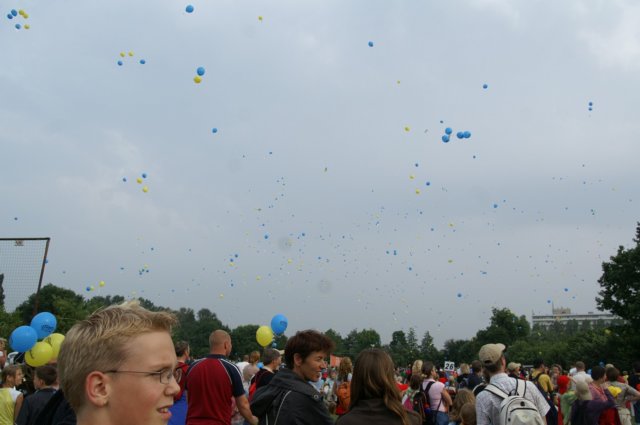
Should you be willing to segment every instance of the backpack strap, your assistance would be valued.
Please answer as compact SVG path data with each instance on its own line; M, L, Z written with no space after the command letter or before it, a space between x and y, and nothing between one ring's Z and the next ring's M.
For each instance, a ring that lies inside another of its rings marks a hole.
M521 397L524 397L526 393L526 383L525 381L520 379L514 378L516 381L515 394Z
M509 397L509 395L499 388L493 384L489 384L485 386L484 390L485 390L501 398L501 399L505 399Z

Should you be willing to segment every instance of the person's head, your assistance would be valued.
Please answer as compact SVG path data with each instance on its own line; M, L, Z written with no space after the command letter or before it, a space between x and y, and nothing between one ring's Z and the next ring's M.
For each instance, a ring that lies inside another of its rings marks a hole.
M170 333L177 320L173 314L166 312L150 312L135 302L129 302L124 304L105 308L94 313L86 319L75 324L67 333L58 358L58 370L61 386L70 405L76 413L79 425L96 422L115 423L120 425L147 424L165 425L169 416L168 409L173 403L173 398L180 388L174 377L176 362L175 350Z
M190 347L188 342L186 341L178 341L175 345L175 352L178 359L185 359L185 360L189 357L190 353Z
M457 422L461 417L462 407L467 404L475 405L476 398L472 390L466 389L468 388L463 388L458 391L453 402L453 404L450 410L450 416L452 420Z
M4 338L0 338L0 351L2 351L4 352L6 348L7 340Z
M588 400L592 400L592 396L587 383L581 380L576 382L576 394L579 400L583 400L584 401Z
M470 368L468 364L466 363L461 363L460 366L460 373L463 374L469 374L470 372Z
M479 375L482 371L482 363L478 360L474 360L473 362L472 360L471 366L472 372L477 375Z
M418 373L416 374L412 374L409 382L411 390L418 390L423 380L421 375L422 374Z
M6 366L2 371L1 375L2 381L4 387L13 387L21 385L23 380L24 376L21 366L16 364Z
M418 359L413 362L411 370L412 371L412 375L420 375L421 373L423 362L422 360Z
M515 374L519 374L521 366L521 363L511 362L507 365L507 371L510 373Z
M350 357L343 357L340 362L339 366L338 367L338 378L342 380L346 380L349 374L353 372L353 365Z
M389 410L400 418L404 424L408 423L407 415L402 405L400 393L395 383L393 362L388 354L380 349L366 349L359 354L354 365L353 378L351 382L351 388L350 407L357 406L360 400L381 399Z
M214 330L209 337L210 353L219 355L228 356L230 355L232 348L232 343L230 335L226 331L222 330Z
M535 358L533 362L533 369L538 370L543 370L545 367L544 360L541 358Z
M294 336L287 341L285 348L285 359L287 367L303 379L307 381L317 382L319 378L320 373L327 365L325 360L333 350L335 346L332 340L325 335L315 330L298 331Z
M254 364L254 365L260 361L260 352L258 351L252 351L249 356L249 363Z
M422 365L422 369L421 372L424 378L428 379L433 378L434 380L437 376L437 372L433 363L433 362L429 361L425 361Z
M553 364L551 368L551 373L557 376L562 374L563 371L561 366L557 364Z
M577 361L575 364L576 372L585 371L585 363L581 361Z
M476 410L475 403L471 404L472 403L468 403L463 405L460 412L461 424L464 425L476 425Z
M606 379L610 382L617 382L619 378L620 374L619 370L614 367L612 367L606 370Z
M598 366L593 366L591 370L591 377L593 381L597 381L604 382L605 376L605 371L604 367L597 365Z
M57 380L57 371L56 367L49 365L45 365L36 368L34 372L34 388L38 389L50 387L56 384Z
M273 370L277 370L281 363L281 355L279 351L275 349L271 348L265 348L262 357L264 366L267 366Z
M480 362L490 375L505 371L504 370L506 361L503 354L506 347L502 344L498 343L496 344L487 344L481 347L479 354L479 358Z

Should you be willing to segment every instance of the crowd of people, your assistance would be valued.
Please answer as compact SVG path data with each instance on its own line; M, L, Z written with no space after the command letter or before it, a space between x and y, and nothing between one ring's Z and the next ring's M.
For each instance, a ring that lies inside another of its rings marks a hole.
M406 367L396 367L387 352L378 348L365 349L353 359L343 356L337 365L329 366L326 362L335 347L333 341L322 333L312 330L301 331L289 338L283 351L269 347L249 354L237 364L229 359L234 343L225 330L213 330L209 338L210 353L202 359L192 360L188 341L172 342L171 335L177 319L170 313L148 311L133 302L100 310L72 327L67 334L56 363L32 369L18 364L5 364L5 341L0 340L0 360L2 384L0 391L0 425L153 425L266 424L353 425L357 424L450 425L640 425L640 361L634 364L630 374L611 365L594 365L589 369L579 360L567 372L559 365L546 365L541 359L526 367L506 357L504 345L499 343L482 345L476 360L452 370L445 370L427 359L418 359ZM34 386L30 391L22 392L28 382Z

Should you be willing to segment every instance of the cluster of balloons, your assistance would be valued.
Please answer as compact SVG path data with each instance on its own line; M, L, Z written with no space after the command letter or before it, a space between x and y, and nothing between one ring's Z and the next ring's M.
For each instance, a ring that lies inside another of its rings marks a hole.
M205 72L206 72L204 67L198 67L196 70L196 74L197 74L193 79L196 84L200 84L202 81L202 76L204 76Z
M447 144L450 140L450 135L452 134L452 130L449 126L445 129L445 133L442 137L442 141ZM468 131L460 131L456 133L456 138L461 139L465 138L467 139L471 137L471 133Z
M24 19L28 19L29 15L23 10L21 9L17 11L13 8L7 15L7 19L11 20L20 16ZM23 27L20 23L16 23L15 28L19 30ZM30 25L25 23L24 28L25 29L30 29Z
M48 312L43 312L34 316L29 326L24 325L17 328L11 333L9 341L10 346L16 351L25 353L25 359L26 363L33 367L41 366L46 364L53 358L57 358L60 350L60 347L64 339L64 335L57 333L53 333L57 326L57 321L54 315Z
M124 63L121 59L117 61L117 65L119 66L123 66ZM120 52L120 57L124 59L127 55L126 56L125 52ZM146 64L146 60L144 59L140 59L139 63L143 65ZM129 51L128 54L129 57L133 57L134 55L135 54L131 51Z
M259 327L256 333L256 339L259 345L263 347L270 345L273 341L275 336L281 335L286 331L288 324L288 320L285 316L281 314L277 314L272 318L271 322L271 326L264 325Z
M140 177L137 178L136 181L137 184L142 184L145 178L146 179L147 178L147 174L143 172ZM147 185L145 185L142 187L142 191L145 193L147 193L149 189ZM127 182L127 178L123 176L122 181L126 183Z

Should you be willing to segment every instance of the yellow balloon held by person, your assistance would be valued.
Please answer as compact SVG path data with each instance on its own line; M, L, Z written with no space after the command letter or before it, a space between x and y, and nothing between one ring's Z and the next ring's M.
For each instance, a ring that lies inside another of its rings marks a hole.
M268 346L273 341L274 335L272 329L268 326L263 325L259 327L256 333L256 337L258 344L264 347Z
M30 350L25 353L25 360L27 364L33 367L37 367L42 366L48 363L53 356L53 349L51 345L43 341L39 341Z
M49 344L52 348L52 358L56 358L58 357L61 345L65 338L65 336L59 333L53 333L47 337L42 341Z

